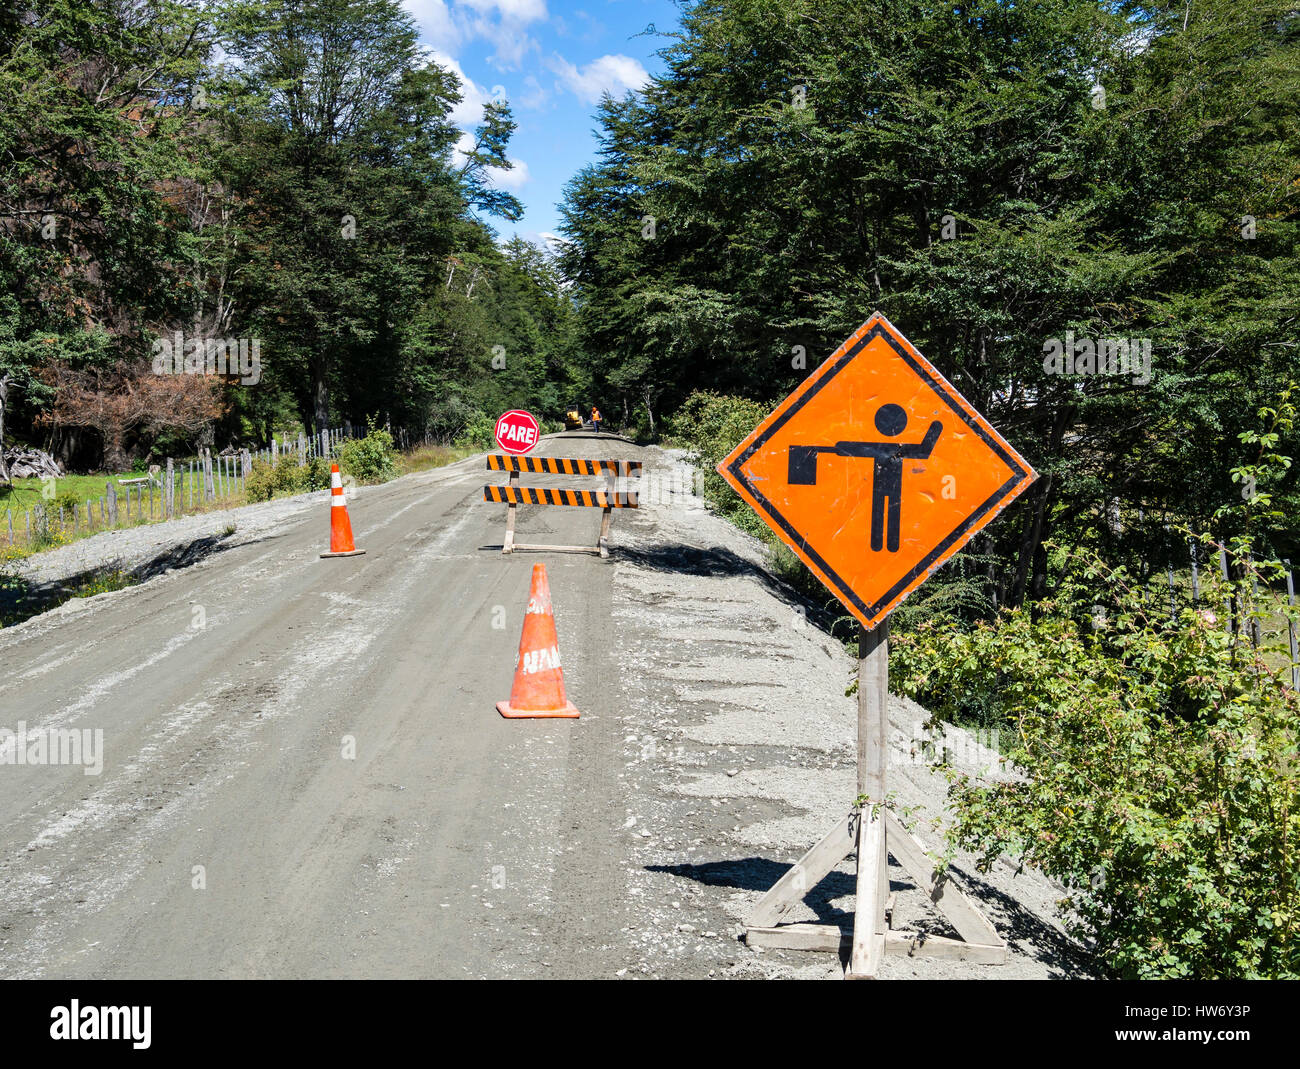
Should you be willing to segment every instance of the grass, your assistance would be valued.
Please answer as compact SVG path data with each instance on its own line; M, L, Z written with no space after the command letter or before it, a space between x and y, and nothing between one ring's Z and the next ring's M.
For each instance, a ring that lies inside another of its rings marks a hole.
M44 482L38 478L17 479L0 491L0 561L21 559L74 542L109 529L120 530L163 522L161 489L155 486L153 515L140 515L138 489L132 490L132 516L126 516L126 488L118 487L118 525L111 527L99 521L99 499L105 496L105 483L118 477L99 474L62 476L53 481L56 496L75 494L81 506L77 528L67 519L61 526L55 518L49 523L46 537L26 542L26 511L48 501L43 494ZM398 476L439 468L473 455L475 449L431 444L416 447L396 456ZM237 508L250 503L242 491L228 494L208 502L197 500L190 506L189 472L177 470L177 518ZM7 538L4 513L6 509L13 511L15 543L11 545L2 545ZM87 499L92 501L93 527L86 529L84 504ZM275 493L277 498L305 492L300 489ZM136 477L141 473L127 472L121 477Z
M22 559L44 551L65 546L108 530L124 530L163 523L161 493L156 487L153 516L137 511L138 499L133 496L131 516L127 518L125 495L118 495L118 523L114 526L100 520L98 497L92 498L92 527L87 529L83 503L80 507L78 524L75 528L68 518L61 525L55 517L50 519L45 536L26 541L26 521L24 515L15 508L14 521L14 544L0 547L0 561ZM248 503L243 492L234 493L206 502L197 500L190 506L187 492L184 496L178 481L176 518L212 513L240 507ZM0 498L0 540L8 540L2 512L6 506L4 499Z
M26 580L0 571L0 628L12 626L76 598L91 597L99 594L124 589L134 585L139 581L129 573L114 569L99 572L71 586L62 588L52 593L37 594Z
M475 450L471 448L430 444L419 446L398 455L398 464L399 474L403 475L440 468L456 462L474 454Z
M106 494L105 484L116 479L137 477L140 473L126 472L118 476L101 474L61 476L53 480L55 495L73 494L83 503L88 499L94 501ZM44 481L36 477L14 479L9 486L0 487L0 511L11 508L16 514L42 503Z

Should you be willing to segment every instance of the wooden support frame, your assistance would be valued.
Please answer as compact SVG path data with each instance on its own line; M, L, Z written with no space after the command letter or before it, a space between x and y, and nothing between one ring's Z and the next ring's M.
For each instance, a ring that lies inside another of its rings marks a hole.
M618 492L618 480L642 472L641 462L572 460L560 458L520 458L489 455L488 470L506 470L509 476L505 487L484 487L485 500L506 503L508 512L502 554L511 554L519 550L593 554L608 560L613 508L639 507L639 495L634 492ZM515 541L518 504L556 504L600 507L603 514L595 546L532 544ZM521 487L519 480L520 471L539 471L545 474L604 474L605 488L603 492L542 489Z
M818 843L802 856L756 904L747 923L746 943L755 947L845 953L849 956L845 979L874 979L885 955L922 956L992 965L1006 964L1008 950L1005 941L976 905L937 868L921 844L886 807L888 720L888 646L889 624L888 617L873 630L859 629L858 804ZM780 923L783 916L850 854L856 854L857 868L855 915L851 931L832 925L809 923ZM890 853L958 932L960 939L892 929L895 897L888 892L888 857Z
M512 553L515 548L514 538L516 521L517 507L516 502L510 502L507 507L508 511L506 532L503 543L502 551L505 555ZM519 471L513 470L509 472L508 485L512 487L518 487Z

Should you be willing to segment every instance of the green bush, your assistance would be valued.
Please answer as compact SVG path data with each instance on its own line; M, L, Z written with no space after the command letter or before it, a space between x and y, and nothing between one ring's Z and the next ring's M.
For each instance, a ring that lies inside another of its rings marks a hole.
M331 461L323 457L317 456L310 459L307 464L299 469L300 491L312 491L330 488Z
M268 461L256 457L252 462L250 473L245 477L245 492L248 502L260 502L270 500L274 493L273 469Z
M296 456L291 454L280 456L272 474L272 484L275 491L287 493L295 493L304 489L304 482L303 471L306 466L300 467Z
M667 433L685 446L692 453L692 460L702 471L702 494L721 514L745 531L772 540L769 529L716 472L716 465L768 415L768 407L743 398L696 390L687 398L671 419Z
M338 458L341 470L360 482L367 483L383 482L398 476L397 462L392 435L386 430L376 427L371 423L364 438L345 441L338 449ZM326 473L326 483L328 486L328 467Z
M270 501L276 494L293 494L327 488L330 484L330 462L320 457L314 457L306 465L299 465L297 458L291 455L280 456L274 467L264 459L254 459L252 469L245 481L245 491L248 502Z
M495 420L480 411L476 411L453 442L456 446L473 449L477 451L489 451L495 447Z
M897 687L941 716L955 720L967 708L992 702L999 709L1009 743L1001 747L1016 775L994 781L970 779L949 767L950 844L979 852L984 866L1005 851L1069 886L1066 913L1076 933L1093 941L1098 959L1118 976L1144 978L1247 978L1300 976L1300 869L1294 854L1300 839L1300 785L1297 747L1300 701L1277 649L1253 649L1247 636L1227 634L1220 614L1228 591L1211 576L1200 608L1170 620L1167 605L1146 601L1141 581L1079 553L1083 567L1052 599L965 630L955 623L928 623L896 638L891 659ZM1251 583L1243 579L1233 592L1247 619L1296 615L1261 583L1261 602L1252 602Z
M77 492L70 490L62 490L48 505L51 516L57 517L62 509L66 524L71 525L73 512L80 506L84 506L84 501L78 499Z

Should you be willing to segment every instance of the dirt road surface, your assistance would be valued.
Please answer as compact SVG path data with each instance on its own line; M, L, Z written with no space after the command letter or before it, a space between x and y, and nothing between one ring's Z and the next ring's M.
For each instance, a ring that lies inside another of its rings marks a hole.
M689 492L689 472L670 454L579 434L544 440L544 455L647 459L645 508L615 514L613 558L500 552L506 509L482 503L483 458L356 492L349 507L361 557L325 560L329 509L322 494L216 542L202 560L130 589L77 602L0 633L0 727L102 729L103 769L0 764L0 977L537 977L838 976L834 956L750 951L737 938L747 906L840 816L853 790L854 701L842 695L852 666L837 643L803 621L798 604L764 572L758 545L709 514ZM1051 914L1061 888L1005 870L981 877L957 867L1013 944L1012 964L999 968L890 959L886 976L1079 976L1083 970ZM579 721L504 721L493 705L508 696L532 564L548 564L569 694L583 713ZM520 541L594 542L597 509L521 508ZM906 800L938 812L943 781L915 764L894 778ZM808 907L832 921L852 907L852 861ZM920 711L900 702L894 730L903 753Z

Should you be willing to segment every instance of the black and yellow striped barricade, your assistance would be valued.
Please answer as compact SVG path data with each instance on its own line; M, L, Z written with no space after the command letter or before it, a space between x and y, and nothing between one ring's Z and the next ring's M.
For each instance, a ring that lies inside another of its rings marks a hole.
M509 472L509 479L505 485L485 485L483 501L508 504L507 526L502 551L508 555L517 549L595 553L606 559L613 508L638 508L639 498L638 492L626 489L628 477L641 475L642 462L500 455L487 456L487 470ZM602 521L596 546L544 545L515 543L516 508L521 504L591 507L602 509ZM562 489L519 486L519 475L524 472L555 475L605 476L605 490ZM620 478L625 489L618 489Z

